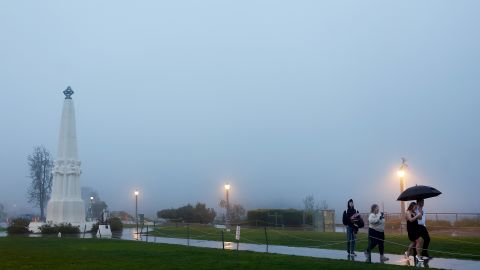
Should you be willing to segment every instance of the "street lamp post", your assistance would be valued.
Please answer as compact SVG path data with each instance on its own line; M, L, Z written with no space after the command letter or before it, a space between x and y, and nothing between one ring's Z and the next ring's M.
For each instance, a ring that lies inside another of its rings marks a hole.
M90 210L89 208L90 221L93 221L93 203L94 197L92 196L90 196Z
M138 199L139 191L137 190L136 189L134 193L135 195L135 212L136 228L136 232L138 235Z
M402 157L402 163L397 173L400 179L400 193L403 193L405 188L405 181L406 169L408 166L406 163L406 159ZM401 211L400 215L401 223L401 231L402 233L402 228L405 224L405 220L402 218L405 213L405 203L404 201L400 201Z
M227 184L223 187L225 187L226 193L226 225L227 229L229 228L230 214L229 207L230 209L229 202L229 191L231 187L230 184Z

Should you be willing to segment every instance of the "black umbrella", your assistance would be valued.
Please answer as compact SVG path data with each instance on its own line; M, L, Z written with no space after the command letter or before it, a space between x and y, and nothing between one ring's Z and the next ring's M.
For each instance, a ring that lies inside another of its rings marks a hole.
M399 201L409 201L413 200L424 199L438 196L438 195L442 194L441 192L434 188L429 186L417 185L407 189L403 192L400 195L397 199Z

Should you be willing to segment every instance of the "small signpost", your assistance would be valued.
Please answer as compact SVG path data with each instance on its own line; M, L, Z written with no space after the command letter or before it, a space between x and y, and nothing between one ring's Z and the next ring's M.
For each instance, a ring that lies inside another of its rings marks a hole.
M239 250L239 246L240 234L240 227L238 224L236 227L236 233L235 238L237 242L237 251Z

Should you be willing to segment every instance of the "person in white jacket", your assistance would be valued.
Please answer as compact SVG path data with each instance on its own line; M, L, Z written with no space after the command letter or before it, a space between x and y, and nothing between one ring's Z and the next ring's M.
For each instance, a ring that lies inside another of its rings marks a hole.
M367 250L366 249L365 254L367 261L371 261L371 252L378 244L380 255L380 261L383 262L389 260L384 254L384 242L385 236L384 232L385 222L383 212L381 213L379 212L379 208L377 204L373 204L371 207L371 212L368 219L369 223L369 233L368 231L369 238Z

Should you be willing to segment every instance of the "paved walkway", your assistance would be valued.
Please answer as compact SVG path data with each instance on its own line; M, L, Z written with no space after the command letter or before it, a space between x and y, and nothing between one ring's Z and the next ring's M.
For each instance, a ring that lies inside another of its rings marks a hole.
M452 259L437 258L415 265L413 257L408 260L402 255L390 254L384 254L390 259L385 264L413 266L428 268L458 269L471 270L480 270L480 261ZM352 260L366 262L366 258L362 251L357 251L357 256L352 259L347 256L346 251L325 249L268 245L268 252L273 253L289 255L305 256L321 258ZM149 242L173 244L188 245L198 247L222 249L222 242L218 241L197 240L176 238L171 238L147 236L143 236L137 240ZM244 250L258 252L267 252L267 245L255 244L239 243L239 250ZM372 253L371 260L372 263L381 263L379 253ZM225 242L225 249L236 249L238 244L231 242ZM132 240L136 237L134 233L129 233L133 236ZM122 239L128 238L122 235Z

